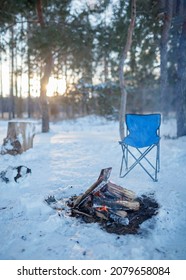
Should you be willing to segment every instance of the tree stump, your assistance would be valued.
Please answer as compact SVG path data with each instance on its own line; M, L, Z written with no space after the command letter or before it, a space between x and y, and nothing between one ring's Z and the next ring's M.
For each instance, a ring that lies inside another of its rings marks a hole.
M35 133L35 126L33 123L29 122L9 121L8 123L8 127L7 136L4 140L1 149L1 154L8 154L15 155L20 154L29 149L33 147L33 140Z

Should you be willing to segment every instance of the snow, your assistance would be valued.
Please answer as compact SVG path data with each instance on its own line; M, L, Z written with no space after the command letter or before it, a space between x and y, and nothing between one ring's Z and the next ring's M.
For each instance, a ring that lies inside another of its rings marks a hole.
M173 118L161 124L161 170L158 176L158 182L153 182L141 168L136 168L125 178L119 178L119 172L121 157L121 149L118 143L119 138L118 123L94 116L89 116L80 119L51 123L51 129L49 133L40 133L41 123L36 123L36 134L33 148L18 156L0 155L0 172L11 166L25 165L32 170L32 174L18 183L12 181L8 183L0 182L0 259L17 260L41 259L46 260L54 259L75 260L107 260L111 259L120 260L147 260L186 259L186 173L185 169L186 163L186 136L178 139L173 139L176 134L176 124ZM160 206L158 215L142 224L138 235L131 235L119 236L115 234L110 234L101 229L98 224L86 224L76 218L72 218L65 214L60 217L57 212L48 206L44 201L49 195L67 198L74 194L78 195L83 192L96 181L101 169L112 166L111 181L133 191L138 195L153 193ZM7 121L0 121L0 143L2 143L7 131Z

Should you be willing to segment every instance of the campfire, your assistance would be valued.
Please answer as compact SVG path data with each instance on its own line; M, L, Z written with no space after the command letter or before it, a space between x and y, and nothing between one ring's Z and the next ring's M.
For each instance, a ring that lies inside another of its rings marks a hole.
M112 183L109 179L112 168L101 169L100 174L96 182L81 195L72 197L66 200L64 206L64 199L61 200L61 208L60 205L60 201L55 199L55 197L48 197L45 201L60 213L60 211L68 211L69 215L79 218L88 223L95 222L99 223L103 229L111 233L124 234L137 233L139 229L139 225L144 221L150 218L158 213L158 203L154 199L152 195L139 197L132 191Z

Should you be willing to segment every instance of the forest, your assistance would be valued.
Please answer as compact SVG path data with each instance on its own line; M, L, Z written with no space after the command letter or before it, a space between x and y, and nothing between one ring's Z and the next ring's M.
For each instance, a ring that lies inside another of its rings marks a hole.
M160 112L165 120L171 115L176 116L177 124L177 137L186 135L186 0L180 0L99 0L67 0L63 1L57 0L0 0L0 118L4 119L25 118L42 118L42 132L48 132L50 120L67 119L94 114L117 120L127 112L137 113ZM122 108L122 89L125 95L126 108ZM133 30L129 29L133 19ZM131 39L127 49L128 38Z

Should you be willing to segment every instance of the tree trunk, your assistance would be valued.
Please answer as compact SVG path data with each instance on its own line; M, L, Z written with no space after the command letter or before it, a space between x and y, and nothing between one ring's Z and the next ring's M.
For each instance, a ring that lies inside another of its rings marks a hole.
M161 110L164 116L168 115L168 111L169 107L167 103L168 97L168 82L167 63L167 46L172 19L173 9L173 1L171 0L166 1L166 6L164 11L161 9L161 14L163 18L163 24L161 36L160 49L160 90L161 106ZM163 7L160 6L160 8L163 8Z
M41 103L42 121L42 132L48 132L49 130L49 109L46 92L47 92L47 85L49 81L50 76L52 71L53 63L53 59L51 50L49 49L45 56L44 65L44 71L43 75L41 79L41 86L40 99ZM42 0L37 0L36 5L38 17L38 20L40 24L41 28L43 28L45 27L45 23L43 18L42 7Z
M1 36L0 38L0 63L1 61L0 66L0 93L1 109L1 117L4 118L4 108L3 104L4 106L3 91L3 76L2 71L3 73L2 62L3 58L2 57L1 42Z
M109 67L108 62L108 54L106 50L104 53L104 82L106 83L108 80L109 73L108 68Z
M186 135L186 20L185 20L182 25L182 31L180 37L180 41L178 53L178 63L177 74L178 78L177 87L177 135L179 137Z
M11 67L10 78L10 92L9 109L9 119L15 118L15 107L14 90L14 34L13 25L11 28L11 42L10 46L11 58L11 65L10 69Z
M27 55L28 71L28 100L27 98L28 106L28 111L27 109L28 114L28 118L31 118L31 68L30 53L29 48L27 48ZM28 35L30 31L30 24L28 20L27 25Z
M130 49L132 42L132 36L134 28L136 15L136 0L131 0L131 19L129 27L128 26L128 31L126 43L123 49L120 60L119 71L119 79L121 95L120 109L119 116L119 129L121 141L124 138L125 134L124 127L126 110L127 96L126 86L125 83L123 69L124 71L124 65L127 55L127 54Z
M45 60L45 64L43 77L41 79L41 86L40 99L41 103L42 119L42 132L48 132L49 130L49 108L48 104L47 97L46 93L47 89L46 87L49 81L50 75L51 75L53 62L52 55L53 54L49 53Z

